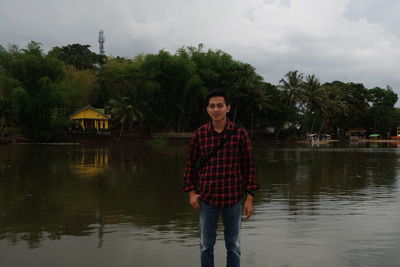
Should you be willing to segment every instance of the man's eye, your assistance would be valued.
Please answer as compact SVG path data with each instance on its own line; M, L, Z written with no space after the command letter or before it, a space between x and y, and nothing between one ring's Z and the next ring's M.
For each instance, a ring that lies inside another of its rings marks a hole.
M223 104L218 104L216 105L209 105L208 107L211 109L217 108L220 109L224 108L226 106Z

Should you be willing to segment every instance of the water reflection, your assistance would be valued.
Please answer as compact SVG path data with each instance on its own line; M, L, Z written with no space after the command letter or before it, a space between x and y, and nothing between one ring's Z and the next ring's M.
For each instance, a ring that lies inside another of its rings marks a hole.
M70 168L72 173L79 176L84 177L93 177L102 173L108 165L109 157L109 149L105 147L98 147L90 149L84 148L86 147L81 147L81 150L74 153L69 153L70 157L69 162L70 160Z
M163 246L175 246L181 244L198 247L198 214L189 207L185 195L180 192L182 174L186 156L186 146L179 147L155 148L144 145L120 146L54 146L20 145L19 146L0 146L0 246L4 241L12 247L22 243L31 248L40 248L44 242L68 242L67 237L83 237L82 242L95 237L94 248L102 248L108 242L120 244L127 236L135 240L133 246L143 253L140 244L160 244L159 251L164 257L168 252ZM360 265L365 262L352 257L372 250L381 252L375 260L379 262L379 255L388 254L388 246L400 240L399 224L399 151L390 144L380 145L377 149L370 146L344 148L336 144L331 146L309 147L256 147L257 176L262 186L256 198L256 215L252 221L243 225L246 234L243 238L248 250L248 258L243 259L250 266L281 265L308 266L318 260L311 261L302 254L308 254L307 249L340 247L341 255L329 255L321 253L336 266ZM286 263L276 256L287 250L292 254ZM268 252L262 253L259 249L267 247ZM142 261L140 266L151 266ZM274 243L273 247L268 246L269 242Z
M186 148L156 149L145 146L136 146L129 149L122 147L56 147L17 146L2 148L5 153L1 153L0 208L0 238L9 240L13 245L20 240L27 241L31 248L39 247L42 239L60 239L64 234L77 236L97 234L99 238L99 246L101 246L105 225L130 222L143 227L153 226L157 231L164 231L178 225L178 230L193 224L192 216L187 216L188 210L184 196L180 192L182 165L184 164Z

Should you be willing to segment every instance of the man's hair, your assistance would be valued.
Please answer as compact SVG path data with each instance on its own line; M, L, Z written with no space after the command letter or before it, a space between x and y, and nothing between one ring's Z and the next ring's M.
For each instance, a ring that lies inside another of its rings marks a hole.
M215 97L223 97L226 105L230 105L230 100L228 94L223 90L219 88L216 88L209 92L209 93L206 98L206 105L210 104L209 103L210 98Z

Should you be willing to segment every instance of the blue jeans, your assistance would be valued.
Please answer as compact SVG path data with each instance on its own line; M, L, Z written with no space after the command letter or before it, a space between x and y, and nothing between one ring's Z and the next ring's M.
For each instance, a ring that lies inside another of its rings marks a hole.
M214 247L216 239L217 222L218 220L219 214L222 214L224 227L224 233L225 245L227 252L227 267L236 267L240 266L240 237L241 215L241 204L240 202L231 207L223 208L219 208L213 205L208 205L203 202L200 202L201 209L200 214L200 223L201 245L201 267L214 267Z

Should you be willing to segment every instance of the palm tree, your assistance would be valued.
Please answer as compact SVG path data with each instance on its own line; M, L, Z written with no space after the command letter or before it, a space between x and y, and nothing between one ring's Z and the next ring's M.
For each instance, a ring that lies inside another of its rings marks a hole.
M302 73L298 73L297 69L296 71L292 71L288 72L285 76L286 79L282 79L278 82L280 83L279 88L281 88L284 97L287 102L287 106L292 107L297 103L295 102L301 100L301 87L303 83L303 75Z
M113 116L113 121L118 121L121 125L120 135L119 138L121 138L125 125L128 124L130 129L134 123L142 121L143 117L143 113L138 109L138 103L133 103L129 97L122 97L119 101L112 98L109 102L109 108L110 112Z
M327 97L319 82L318 78L314 75L308 75L305 80L302 86L301 91L299 95L303 101L307 106L307 111L313 115L313 117L311 129L311 133L315 132L314 131L315 121L318 114L321 114L325 104L327 101Z
M283 100L287 102L286 103L288 110L293 110L291 109L296 108L296 104L300 103L302 98L301 95L301 87L304 81L303 80L303 74L298 72L297 70L295 71L289 71L284 77L284 78L279 81L280 85L277 86L282 90L282 94ZM283 123L279 129L275 137L276 138L278 137L286 122ZM286 119L287 122L287 120L289 116L289 114Z
M321 89L323 90L326 96L326 100L321 108L322 108L323 119L319 132L320 134L327 121L329 123L332 119L333 118L338 116L338 114L346 114L348 109L348 105L343 101L341 96L340 93L340 88L334 87L327 87L323 86Z

